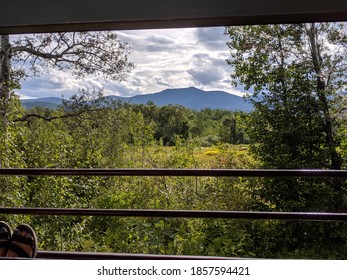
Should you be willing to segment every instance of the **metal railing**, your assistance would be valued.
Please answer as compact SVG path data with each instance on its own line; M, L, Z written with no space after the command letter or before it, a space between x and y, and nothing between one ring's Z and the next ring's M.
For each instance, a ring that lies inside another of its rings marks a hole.
M277 220L346 221L347 221L347 213L298 212L263 212L229 211L189 210L168 210L146 209L101 209L79 208L39 208L17 207L0 207L0 214L53 216L99 216L122 217L141 217L152 218L156 217L165 218L203 218L226 219L243 219L262 220L266 219ZM347 170L268 170L270 169L256 170L220 169L69 169L29 168L27 169L0 169L0 176L108 176L172 176L176 177L181 176L208 177L274 177L278 178L289 177L324 178L333 178L341 180L347 179ZM225 259L220 257L186 256L161 255L110 253L39 251L37 257L42 258L65 259L177 259Z

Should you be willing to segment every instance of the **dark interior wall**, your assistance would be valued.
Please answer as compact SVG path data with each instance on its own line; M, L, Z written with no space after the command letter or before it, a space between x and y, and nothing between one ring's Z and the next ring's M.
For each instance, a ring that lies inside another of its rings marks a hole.
M242 24L267 23L283 23L309 21L334 21L347 20L347 1L339 0L292 0L288 1L270 0L122 0L27 0L15 0L9 1L1 0L0 11L0 33L13 33L82 30L125 29L158 28L204 26Z

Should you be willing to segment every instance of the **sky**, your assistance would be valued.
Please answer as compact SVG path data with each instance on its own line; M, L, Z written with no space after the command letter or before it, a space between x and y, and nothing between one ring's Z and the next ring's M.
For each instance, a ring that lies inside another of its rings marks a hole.
M226 63L229 53L226 44L228 38L224 34L224 27L211 27L207 28L166 29L121 31L116 32L120 40L129 43L131 47L129 59L136 66L123 82L115 82L91 76L80 80L76 79L68 73L52 69L37 77L28 78L22 82L22 89L17 92L23 98L31 98L52 96L68 98L82 88L103 88L105 95L131 96L158 92L168 88L178 88L195 87L205 90L220 90L241 96L245 92L231 86L230 74L233 69Z

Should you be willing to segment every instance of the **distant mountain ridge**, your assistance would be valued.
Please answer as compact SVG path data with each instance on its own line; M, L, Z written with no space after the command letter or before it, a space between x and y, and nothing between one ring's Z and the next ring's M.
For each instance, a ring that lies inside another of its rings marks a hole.
M52 97L44 97L46 98L28 99L23 99L21 100L22 106L26 109L30 109L36 107L42 107L52 109L58 108L57 107L62 104L62 98Z
M234 95L221 91L204 91L193 87L188 88L172 89L167 89L160 92L149 94L138 95L131 97L123 97L112 95L105 97L114 100L119 100L133 104L147 104L148 102L152 102L158 106L163 106L171 104L174 105L181 105L187 108L195 110L200 110L205 108L218 109L223 109L233 111L239 111L250 112L252 109L252 105L244 100L242 97ZM28 99L22 100L23 107L29 109L29 108L38 107L55 108L62 103L62 99L54 97L46 97L48 98Z

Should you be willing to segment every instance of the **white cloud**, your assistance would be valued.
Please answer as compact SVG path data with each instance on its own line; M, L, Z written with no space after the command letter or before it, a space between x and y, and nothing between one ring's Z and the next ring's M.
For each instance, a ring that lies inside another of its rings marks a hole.
M226 36L224 36L224 27L216 27L214 28L198 28L196 31L196 35L198 43L203 46L207 49L211 51L220 50L226 50Z
M117 33L121 41L128 42L131 46L131 53L128 58L137 66L127 77L126 81L121 82L107 81L93 77L89 77L82 80L77 80L69 73L53 70L37 78L29 78L22 85L22 90L18 93L28 96L62 96L68 97L77 92L79 88L93 87L105 89L105 94L114 94L122 96L132 96L138 94L157 92L169 88L180 88L193 86L207 90L222 90L232 93L243 94L238 90L232 88L229 78L232 70L225 61L228 57L228 49L226 45L227 37L223 35L224 27L209 28L166 29L154 30L143 30L121 31Z

